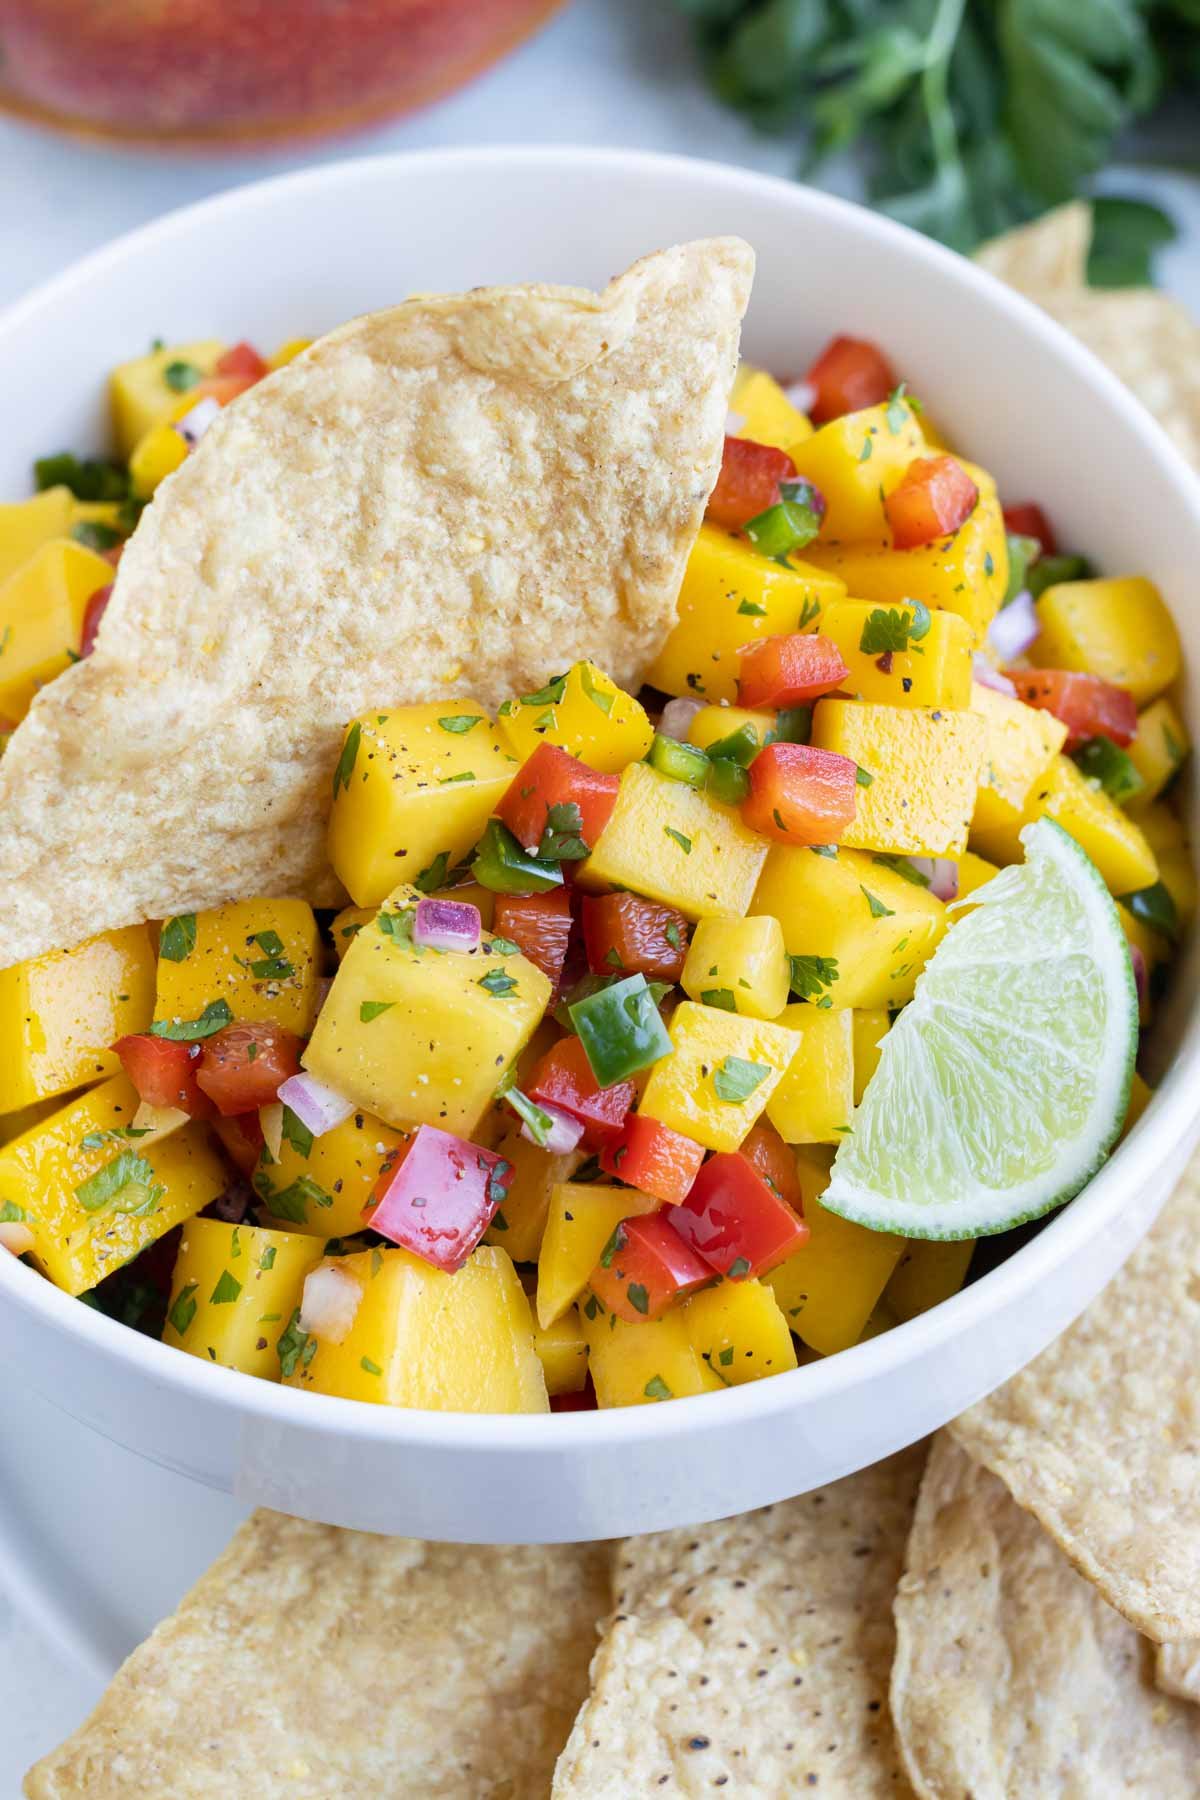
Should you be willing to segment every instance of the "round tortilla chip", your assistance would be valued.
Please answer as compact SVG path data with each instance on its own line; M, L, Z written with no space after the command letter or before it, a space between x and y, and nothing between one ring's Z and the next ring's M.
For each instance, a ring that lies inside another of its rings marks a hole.
M905 1764L919 1800L1090 1800L1099 1795L1136 1794L1171 1800L1196 1795L1200 1758L1200 1715L1181 1702L1165 1698L1153 1685L1153 1648L1079 1576L1031 1516L1016 1506L1003 1485L942 1433L935 1439L922 1485L896 1604L897 1644L890 1701Z
M1086 287L1088 255L1092 236L1092 210L1087 201L1074 201L1051 210L1028 225L1018 227L986 243L976 252L974 260L1007 284L1023 292L1035 292L1035 296L1059 290L1077 290Z
M683 568L717 472L754 256L738 238L692 243L645 258L601 293L539 286L416 299L341 327L226 408L182 467L162 485L124 553L94 654L42 690L0 764L0 967L129 923L258 895L296 894L320 905L342 899L324 852L331 779L345 722L370 707L464 697L492 707L587 656L632 687L672 625Z

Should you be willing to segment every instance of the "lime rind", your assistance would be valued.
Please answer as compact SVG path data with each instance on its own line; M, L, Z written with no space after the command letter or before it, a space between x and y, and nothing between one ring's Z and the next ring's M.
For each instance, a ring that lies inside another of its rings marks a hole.
M1094 865L1074 840L1054 822L1043 818L1021 832L1026 856L970 895L971 912L947 934L920 978L914 996L883 1041L879 1065L838 1153L821 1204L850 1221L905 1237L950 1240L994 1234L1043 1215L1074 1197L1102 1164L1125 1119L1138 1041L1138 1005L1131 958L1114 902Z

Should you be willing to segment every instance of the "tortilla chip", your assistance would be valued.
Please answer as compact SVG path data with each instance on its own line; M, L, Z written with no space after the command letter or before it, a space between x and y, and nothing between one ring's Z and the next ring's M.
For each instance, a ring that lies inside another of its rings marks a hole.
M592 1665L592 1694L580 1714L554 1775L553 1800L632 1800L633 1795L710 1796L721 1789L757 1800L817 1790L827 1800L903 1800L906 1793L886 1703L894 1634L890 1609L924 1456L922 1445L830 1487L730 1521L628 1541L618 1562L616 1610Z
M1087 279L1087 261L1092 235L1092 211L1086 201L1075 201L1049 211L1031 224L1016 228L980 247L973 260L1010 286L1039 297L1044 293L1085 288Z
M1116 1279L1082 1317L1024 1371L949 1427L964 1449L1004 1480L1015 1499L1037 1517L1075 1565L1132 1624L1157 1642L1200 1636L1200 1387L1195 1378L1196 1348L1200 1341L1200 1164L1194 1164L1157 1222Z
M332 776L345 721L370 706L468 696L491 707L586 656L633 688L673 622L682 570L720 464L727 403L754 263L750 248L733 237L693 243L645 258L600 294L537 286L421 298L343 326L224 411L184 466L162 486L125 552L95 653L41 692L0 763L0 967L120 925L260 894L297 894L319 903L342 898L323 848Z
M943 1432L934 1441L921 1490L896 1603L897 1648L890 1693L895 1726L910 1778L921 1800L1007 1800L1013 1796L1155 1795L1160 1800L1196 1795L1200 1717L1188 1706L1164 1698L1153 1686L1153 1649L1079 1577L1034 1520L1016 1506L1000 1481L975 1465Z
M1194 1704L1200 1704L1200 1640L1184 1640L1179 1642L1160 1645L1156 1652L1155 1680L1161 1691Z
M492 1548L428 1544L330 1528L263 1511L254 1515L179 1608L125 1663L88 1722L25 1777L28 1800L212 1800L216 1795L258 1800L364 1800L365 1796L420 1794L424 1800L525 1800L548 1791L554 1762L585 1692L597 1621L609 1604L611 1552L602 1546Z

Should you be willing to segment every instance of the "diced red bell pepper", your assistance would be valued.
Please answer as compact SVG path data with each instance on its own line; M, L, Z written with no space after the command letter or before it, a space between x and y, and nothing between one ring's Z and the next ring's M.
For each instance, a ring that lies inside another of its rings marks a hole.
M806 378L814 390L814 398L808 409L814 423L820 425L849 413L884 402L898 384L889 360L872 342L839 335L827 345L808 370Z
M505 1197L513 1176L513 1166L498 1154L431 1126L421 1125L401 1158L376 1186L382 1193L369 1219L370 1228L439 1269L452 1273L461 1267L481 1239Z
M523 955L543 972L555 987L559 985L568 948L572 923L571 897L560 888L551 891L521 895L497 894L493 922L493 934L515 942Z
M593 1075L584 1046L578 1037L568 1036L556 1043L541 1059L534 1070L527 1093L536 1103L557 1107L584 1123L584 1144L592 1150L619 1136L636 1097L636 1089L632 1080L621 1081L606 1087L600 1086Z
M742 652L738 678L738 703L748 709L779 709L802 705L836 689L848 676L848 670L838 646L818 634L794 633L761 639Z
M685 1202L668 1209L667 1216L683 1238L712 1269L732 1279L752 1278L770 1269L804 1245L810 1235L806 1223L773 1190L741 1152L725 1152L711 1157L703 1166Z
M582 925L589 966L593 973L604 975L642 973L649 979L677 982L681 976L689 942L689 925L684 916L673 908L624 892L583 899Z
M1037 503L1027 502L1003 507L1004 527L1009 534L1031 538L1039 541L1042 555L1056 555L1058 549L1056 536L1044 512Z
M604 1145L599 1154L601 1168L626 1184L667 1204L677 1204L686 1197L703 1161L704 1147L646 1115L630 1114L620 1135Z
M300 1037L269 1022L234 1022L203 1041L196 1079L222 1115L228 1116L250 1112L276 1101L279 1085L300 1071Z
M1005 672L1016 688L1018 697L1028 705L1051 712L1069 728L1065 748L1069 752L1090 738L1104 736L1125 747L1133 740L1137 730L1137 709L1132 695L1126 690L1096 676L1080 672L1048 669L1010 669Z
M89 657L94 648L100 624L114 589L114 583L110 583L97 589L91 594L86 602L82 619L80 656L84 658Z
M738 1153L747 1160L777 1196L798 1214L803 1215L803 1198L794 1153L771 1124L761 1118L740 1145Z
M594 1386L589 1374L582 1389L550 1396L550 1409L552 1413L561 1413L597 1409L598 1402Z
M786 844L811 846L836 843L856 816L857 768L852 759L808 745L781 743L767 746L755 757L748 770L750 790L740 808L743 821L753 830Z
M197 1085L202 1046L196 1043L178 1042L142 1033L123 1036L113 1047L142 1101L154 1106L179 1108L194 1118L211 1118L214 1111L212 1101Z
M225 1153L243 1175L250 1176L256 1168L264 1140L259 1112L255 1111L226 1117L218 1116L213 1120L213 1129Z
M244 374L216 374L203 378L188 392L187 399L194 405L207 398L214 398L220 407L224 407L256 384L258 377Z
M497 815L525 850L552 858L579 859L583 851L592 849L615 807L619 783L618 775L598 772L558 746L542 742L522 766L497 807Z
M793 460L782 450L749 439L726 435L721 468L707 504L706 517L729 530L740 530L749 521L778 503L780 481L795 480L797 472Z
M268 374L268 364L248 342L242 341L223 353L214 366L214 373L223 376L250 376L255 382Z
M979 490L955 457L939 455L915 459L908 467L898 486L884 499L884 509L892 534L894 549L905 550L920 547L958 530L978 504Z
M628 1218L617 1226L589 1279L590 1289L608 1310L631 1323L657 1319L675 1302L712 1280L712 1268L698 1256L664 1214L656 1213Z

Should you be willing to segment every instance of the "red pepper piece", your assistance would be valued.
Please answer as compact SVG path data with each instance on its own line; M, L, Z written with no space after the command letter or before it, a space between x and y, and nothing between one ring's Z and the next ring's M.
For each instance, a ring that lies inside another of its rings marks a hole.
M242 341L223 353L214 366L214 373L221 376L249 376L256 382L269 372L268 364L248 342Z
M505 1197L513 1175L512 1165L495 1153L428 1125L420 1125L401 1159L380 1180L375 1191L381 1195L369 1219L370 1228L439 1269L452 1273L461 1267L481 1239Z
M818 634L792 633L762 639L745 650L741 658L738 680L738 705L751 709L780 709L804 704L834 690L847 679L848 669L837 646Z
M1095 676L1080 672L1045 669L1010 669L1005 672L1016 688L1018 697L1030 706L1049 711L1069 727L1065 748L1069 752L1092 737L1106 736L1119 745L1128 746L1137 732L1137 708L1132 696L1127 690Z
M891 528L894 548L898 550L917 548L957 531L974 510L980 497L977 487L958 461L949 455L917 458L908 467L900 483L884 501L884 511Z
M711 1267L698 1256L663 1213L628 1218L617 1227L589 1279L590 1289L608 1310L631 1323L657 1319L676 1301L713 1279Z
M683 915L674 909L627 892L585 898L582 907L582 928L589 966L594 973L604 975L642 973L649 979L677 982L681 976L689 942L689 925Z
M256 1168L264 1141L260 1115L257 1111L226 1117L218 1116L212 1121L213 1129L225 1153L242 1175L251 1176Z
M494 935L514 941L523 955L543 972L556 988L560 982L569 944L572 921L570 896L560 888L547 892L524 895L497 894L492 927Z
M703 1146L655 1120L632 1113L627 1119L621 1134L602 1147L599 1158L602 1169L629 1185L667 1204L677 1204L686 1197L702 1164L705 1152Z
M882 403L898 385L889 360L872 342L839 335L827 345L808 370L806 378L814 390L814 398L808 410L813 422L820 426L842 415Z
M747 1160L777 1196L799 1215L803 1216L803 1198L794 1153L771 1124L766 1119L760 1119L740 1145L737 1153Z
M154 1106L179 1108L194 1118L211 1118L215 1110L212 1102L196 1083L201 1054L200 1044L179 1042L141 1033L123 1036L113 1047L142 1101Z
M110 583L95 590L87 599L82 619L80 656L85 659L92 653L102 618L113 593L115 584Z
M668 1210L668 1217L680 1234L712 1269L732 1279L754 1277L772 1268L808 1241L808 1226L772 1189L741 1152L715 1154L704 1164L685 1202Z
M615 805L619 784L619 776L597 772L558 746L543 742L524 764L497 806L497 815L525 850L552 858L563 856L576 861L585 851L593 848Z
M1043 555L1056 555L1058 547L1056 536L1042 508L1037 503L1027 502L1004 507L1003 514L1005 529L1010 534L1032 538L1038 541Z
M235 1022L203 1041L196 1078L200 1087L225 1117L250 1112L276 1101L279 1085L300 1071L300 1037L269 1022L261 1023Z
M794 462L784 451L744 438L726 435L721 468L707 504L706 515L709 520L730 530L739 530L749 521L779 502L780 481L794 480L797 473Z
M857 771L854 761L837 753L806 745L782 743L766 746L748 767L750 791L740 807L742 818L751 829L788 845L819 845L836 843L856 813Z
M537 1103L557 1107L583 1122L585 1127L584 1144L592 1150L619 1136L637 1094L633 1081L621 1081L606 1087L599 1086L593 1074L584 1047L578 1037L570 1036L553 1045L536 1066L527 1093Z

